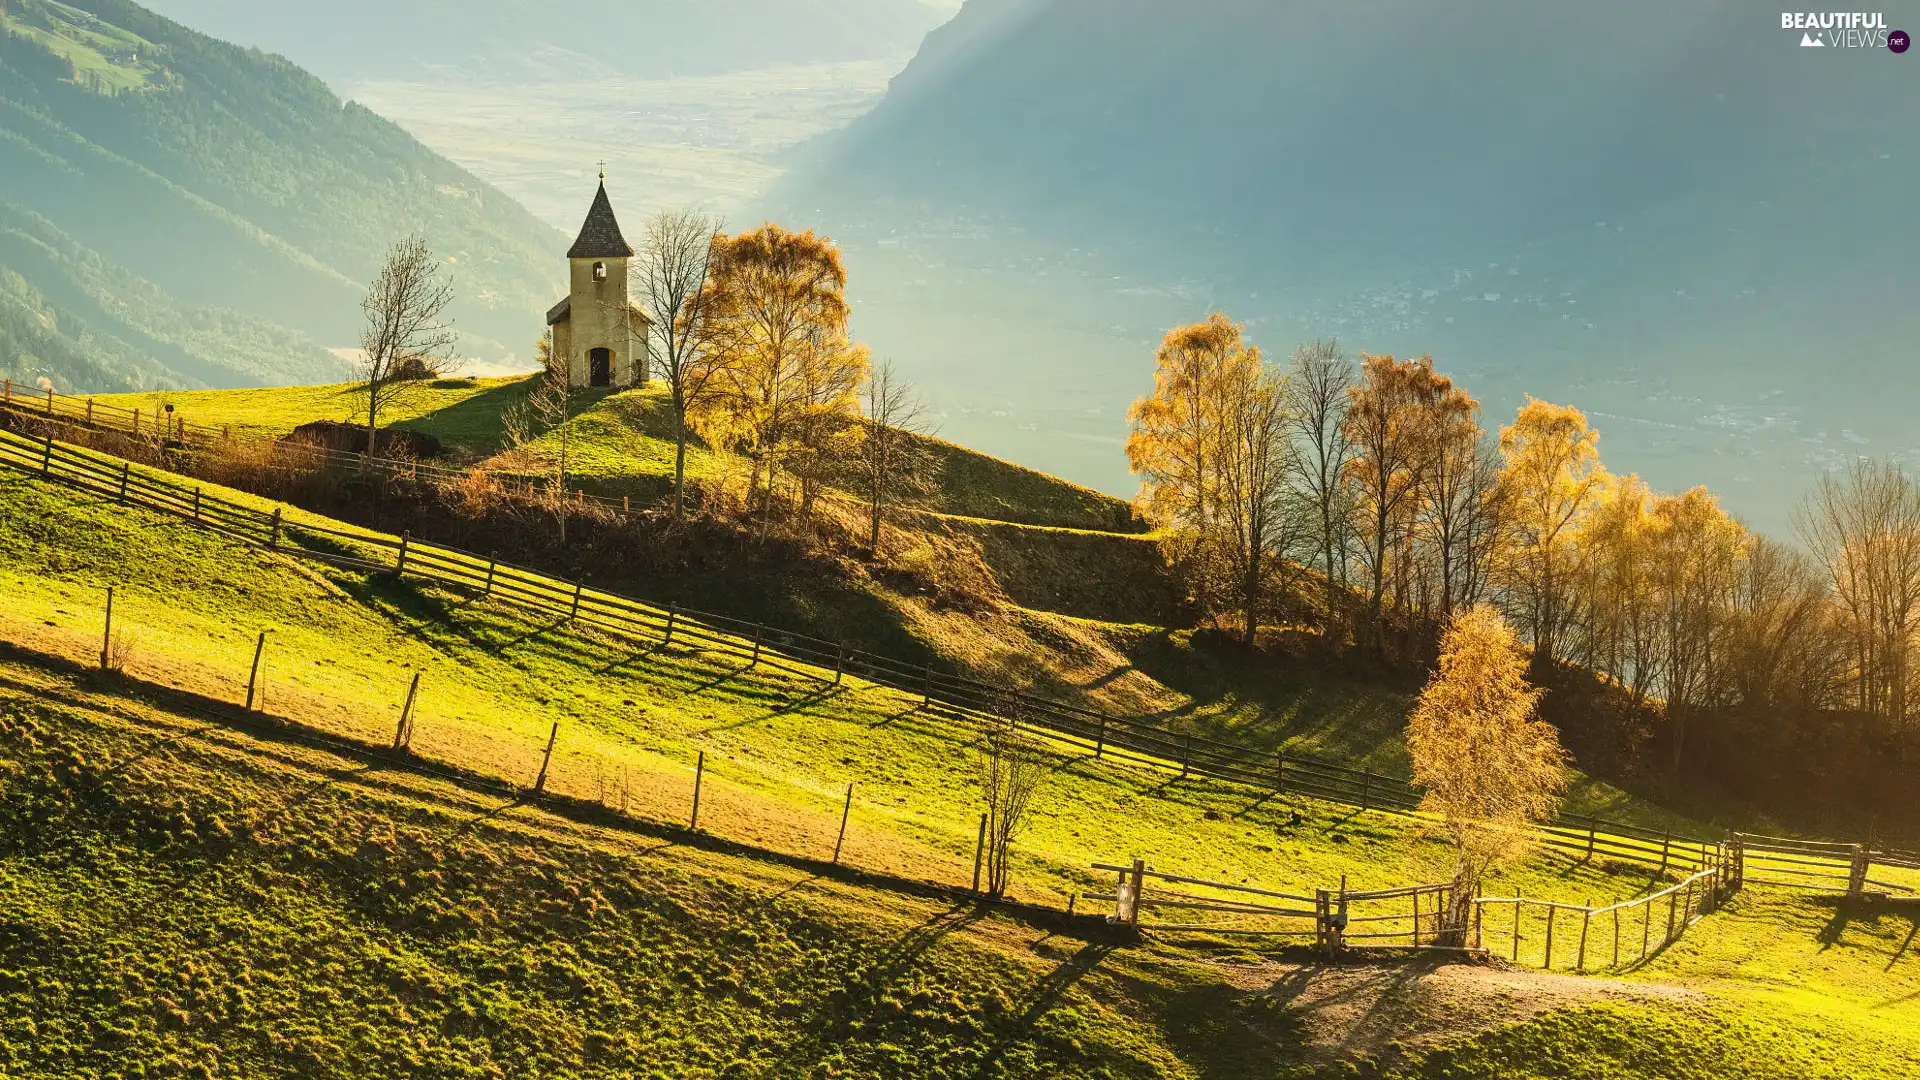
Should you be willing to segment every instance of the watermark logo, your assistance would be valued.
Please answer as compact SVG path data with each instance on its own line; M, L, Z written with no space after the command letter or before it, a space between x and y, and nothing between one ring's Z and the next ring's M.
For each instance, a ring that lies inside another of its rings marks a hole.
M1904 31L1890 30L1883 13L1849 12L1790 12L1781 14L1781 29L1801 32L1800 48L1886 48L1895 53L1903 53L1911 46L1910 36Z

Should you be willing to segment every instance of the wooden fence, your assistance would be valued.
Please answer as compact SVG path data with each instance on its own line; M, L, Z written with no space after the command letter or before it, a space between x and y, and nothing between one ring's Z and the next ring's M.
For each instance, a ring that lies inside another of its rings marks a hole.
M247 545L364 572L383 573L497 602L527 614L628 636L709 648L834 685L852 677L919 696L931 717L971 725L987 721L1012 722L1107 758L1382 812L1413 813L1421 796L1406 779L1299 754L1265 752L1169 730L1148 720L1117 716L909 663L820 638L670 604L661 606L447 546L294 520L279 509L263 510L207 494L201 488L163 478L104 453L73 448L47 434L40 439L0 429L0 465L94 493L117 502L174 516ZM1664 869L1702 869L1710 858L1711 842L1626 824L1564 815L1542 832L1542 843L1570 857L1615 859Z
M1114 891L1085 893L1086 899L1114 904L1110 921L1145 931L1309 938L1330 956L1351 952L1398 950L1499 956L1517 964L1581 972L1631 967L1658 953L1717 907L1732 888L1724 860L1649 895L1601 907L1518 897L1474 898L1470 927L1455 922L1454 887L1449 882L1375 890L1325 889L1294 893L1154 871L1137 858L1129 864L1094 863L1093 870L1116 874ZM1164 909L1178 911L1179 921L1160 921L1147 914Z
M1866 844L1812 841L1735 832L1728 841L1737 847L1738 872L1743 882L1859 897L1870 891L1911 894L1920 893L1920 855Z
M121 407L49 390L30 392L6 379L0 382L0 408L22 417L55 421L150 441L156 448L200 449L232 437L229 429L194 423L177 411ZM473 469L336 449L312 442L280 439L271 441L277 468L332 469L448 484L461 484L476 475ZM546 505L555 497L529 478L489 471L485 475L498 486L501 497L517 502ZM635 512L629 499L598 496L579 490L557 494L572 505L625 514Z
M1733 887L1722 865L1714 865L1652 894L1605 906L1578 905L1520 897L1475 898L1472 939L1491 953L1547 970L1563 967L1577 972L1634 966L1677 940L1701 918L1715 910Z

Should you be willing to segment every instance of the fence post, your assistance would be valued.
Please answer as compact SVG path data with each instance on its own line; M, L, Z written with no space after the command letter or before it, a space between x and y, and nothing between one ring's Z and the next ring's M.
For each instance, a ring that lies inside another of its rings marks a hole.
M1477 898L1473 902L1474 919L1473 932L1473 948L1478 949L1484 949L1482 933L1482 914L1485 906Z
M1335 917L1332 921L1330 939L1330 952L1337 954L1344 946L1344 929L1347 924L1348 906L1348 879L1344 873L1341 877Z
M704 750L698 752L690 825L690 830L697 831L704 775Z
M490 598L497 564L497 554L490 554L483 589L483 598Z
M578 615L584 587L584 576L576 580L576 587L573 595L568 619L569 623L575 621Z
M662 646L671 645L677 613L677 606L670 602L668 606L668 616Z
M1316 888L1316 943L1327 957L1332 957L1331 935L1331 906L1328 890Z
M131 436L137 437L139 433L140 409L137 407L132 410Z
M1613 909L1613 950L1612 967L1619 967L1621 920L1621 908L1616 904Z
M43 451L42 472L44 477L50 477L50 466L54 440L50 432L45 438Z
M750 662L750 668L756 668L760 660L762 648L762 641L765 627L755 623L752 652Z
M980 891L980 881L985 845L987 837L988 814L982 813L979 820L976 856L973 868L972 887L971 891L977 895Z
M854 789L854 784L850 782L847 787L842 820L836 842L832 861L835 865L839 864L845 835L850 814L851 801Z
M55 415L55 392L53 388L49 386L46 393L46 415L51 418Z
M1551 970L1554 939L1554 926L1558 903L1549 903L1547 910L1547 918L1543 970Z
M1517 963L1521 935L1520 930L1522 907L1523 901L1517 898L1514 902L1514 915L1512 931L1512 962Z
M543 760L533 790L536 795L543 793L555 744L557 740L559 722L555 721L552 726L549 739L543 756Z
M200 488L196 487L194 491L193 510L192 512L193 520L197 522L201 521L201 511L202 493Z
M1869 868L1869 859L1866 847L1862 844L1856 843L1852 845L1852 861L1850 869L1847 896L1854 898L1860 897L1864 892Z
M258 638L249 679L245 709L249 712L254 710L258 677L261 665L266 637L266 632L261 632Z
M1669 856L1671 845L1671 833L1669 829L1663 835L1663 842L1661 860L1659 870L1662 874L1667 870L1669 861Z
M112 625L115 590L114 586L108 586L107 590L102 651L100 655L100 666L103 671L109 670L112 647Z
M1669 911L1667 923L1667 932L1663 945L1670 945L1674 939L1675 916L1677 911L1678 894L1676 890L1669 890Z
M395 574L396 578L404 577L406 560L410 544L410 531L403 531L400 545L398 550Z
M1276 793L1285 793L1285 772L1286 759L1284 752L1276 751L1276 780L1275 789Z
M1370 809L1370 796L1372 776L1370 769L1363 772L1363 788L1361 804L1361 808L1364 810Z
M130 462L123 460L120 478L118 500L124 506L127 502L127 498L130 475Z
M1103 711L1099 717L1098 731L1096 741L1096 758L1103 758L1107 737L1108 717Z
M396 732L393 750L400 751L409 749L412 731L412 715L420 683L421 675L416 672L412 677Z
M1420 942L1420 936L1421 920L1420 893L1417 887L1412 893L1413 919L1412 943L1416 948Z
M931 670L930 663L923 666L923 707L931 704Z
M11 406L12 394L12 380L9 378L4 380L4 403Z
M1190 735L1185 735L1182 742L1181 778L1185 778L1190 774L1192 740Z
M269 532L268 547L271 551L278 551L278 539L280 534L282 519L282 510L279 506L272 513Z
M1126 910L1126 923L1137 926L1140 900L1144 886L1145 868L1144 858L1134 857L1128 878L1130 886L1129 899Z
M90 427L93 425L94 409L94 399L90 396L86 402L85 424Z
M842 683L846 653L846 648L844 644L838 644L836 648L836 654L834 674L834 685L838 686Z
M1591 898L1589 898L1584 912L1580 939L1578 960L1576 970L1581 973L1585 973L1585 963L1592 911L1591 904Z

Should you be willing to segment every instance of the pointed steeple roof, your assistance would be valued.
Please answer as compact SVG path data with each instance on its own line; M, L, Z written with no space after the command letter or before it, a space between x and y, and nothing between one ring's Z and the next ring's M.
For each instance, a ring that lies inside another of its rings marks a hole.
M570 259L628 258L634 256L634 250L625 242L602 181L577 239L567 254Z

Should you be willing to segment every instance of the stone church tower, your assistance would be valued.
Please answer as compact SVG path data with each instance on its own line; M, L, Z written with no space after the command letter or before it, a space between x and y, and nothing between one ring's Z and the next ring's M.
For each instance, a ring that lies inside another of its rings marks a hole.
M603 172L602 181L578 237L567 255L570 263L570 295L549 311L546 319L552 333L552 355L567 362L573 387L629 387L645 385L649 377L648 332L651 320L629 294L628 262L635 254L622 235L605 188Z

